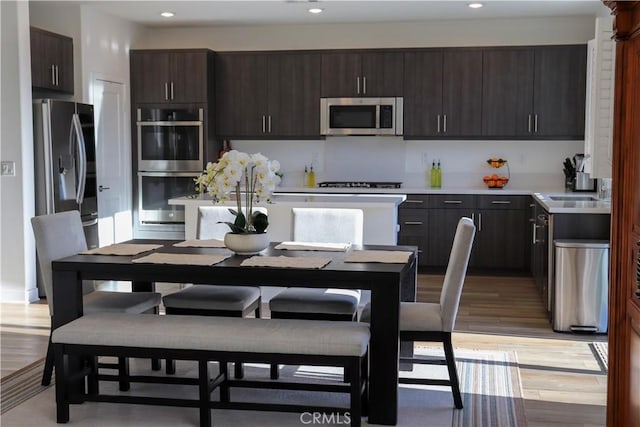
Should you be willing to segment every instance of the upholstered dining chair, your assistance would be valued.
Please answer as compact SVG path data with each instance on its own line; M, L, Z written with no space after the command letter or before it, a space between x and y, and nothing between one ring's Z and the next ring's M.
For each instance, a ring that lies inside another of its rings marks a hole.
M443 282L439 303L401 302L400 313L400 340L404 341L437 342L443 343L445 359L400 358L400 362L422 364L432 364L447 365L449 380L400 377L399 383L451 386L455 407L460 410L463 406L451 337L455 323L462 291L475 234L475 227L473 221L469 218L463 217L458 222L448 263ZM361 321L370 321L370 306L366 305L361 317Z
M73 255L88 250L79 211L63 212L33 217L31 223L34 234L41 278L44 288L50 315L54 316L53 286L51 261ZM100 312L145 313L158 313L158 308L161 302L161 294L153 292L113 292L96 290L93 281L83 281L83 310L84 314ZM50 334L42 380L42 385L49 385L52 377L54 357ZM118 364L121 374L127 369L127 363L126 359L120 359ZM124 390L128 389L128 382L120 382L120 388ZM154 366L158 367L154 360Z
M275 295L269 302L269 306L272 318L283 318L325 320L344 320L351 321L356 320L358 306L361 294L360 290L354 290L318 288L290 287ZM357 209L292 208L293 241L302 242L325 243L344 243L363 244L363 210ZM279 375L277 365L271 365L271 379L277 379Z
M193 284L177 292L163 296L163 302L166 314L236 317L246 317L252 314L259 319L261 310L261 292L259 287ZM223 240L225 234L229 231L229 227L222 222L232 222L235 218L227 207L215 206L199 206L196 235L198 239L216 239ZM167 373L171 374L175 372L175 362L167 359L166 368ZM243 373L242 365L238 362L235 366L235 378L243 378ZM266 208L257 208L256 210L266 213Z

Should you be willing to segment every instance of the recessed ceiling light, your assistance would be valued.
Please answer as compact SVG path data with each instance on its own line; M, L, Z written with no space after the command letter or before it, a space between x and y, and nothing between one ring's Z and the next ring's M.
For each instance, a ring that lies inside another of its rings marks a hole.
M313 14L318 14L323 12L323 9L321 8L312 8L308 10L308 11Z
M164 12L160 13L161 16L167 18L169 18L175 16L175 13L171 12Z
M470 8L476 9L478 8L482 8L483 6L483 4L478 2L472 2L474 3L469 3L468 6Z

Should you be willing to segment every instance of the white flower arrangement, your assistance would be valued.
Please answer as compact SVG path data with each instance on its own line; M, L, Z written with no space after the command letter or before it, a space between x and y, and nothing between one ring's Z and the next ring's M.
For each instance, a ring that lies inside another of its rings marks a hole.
M233 233L264 233L268 225L267 215L261 212L253 212L253 204L258 203L262 200L268 201L275 188L280 182L280 177L278 173L280 166L279 161L271 160L259 153L251 154L232 150L227 152L215 163L209 162L201 175L195 179L197 192L207 192L211 196L214 203L219 203L231 200L231 194L235 196L237 210L229 209L236 217L234 223L226 222ZM244 199L244 212L243 209L243 197Z

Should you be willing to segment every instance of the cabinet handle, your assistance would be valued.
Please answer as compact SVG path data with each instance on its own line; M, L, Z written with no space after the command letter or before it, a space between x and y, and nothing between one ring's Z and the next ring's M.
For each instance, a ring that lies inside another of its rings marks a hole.
M532 225L532 244L534 245L538 243L537 236L537 228L540 226L534 223Z
M165 88L165 100L168 100L169 98L168 86L168 82L165 82L164 86Z
M366 76L363 76L363 94L367 95L366 94L367 92L366 85Z
M471 213L471 218L474 225L475 225L475 213Z
M447 116L445 113L443 116L443 133L447 133Z
M268 133L271 133L272 129L271 131L271 115L269 115L268 118Z
M531 133L532 117L532 116L530 113L528 116L528 133Z
M170 97L172 101L174 98L174 85L173 80L170 84Z
M534 119L534 133L537 133L538 131L538 116L539 115L535 114Z
M55 85L55 65L52 64L51 67L51 81L52 85Z
M111 187L106 187L102 185L99 185L98 189L100 193L101 192L107 190L111 189L109 188Z
M423 222L421 221L405 221L404 224L407 225L423 225Z
M58 86L59 86L59 68L56 64L55 69L55 85Z
M405 203L408 203L421 204L425 202L422 200L407 199L406 201L405 199Z
M439 113L437 116L437 133L440 133L441 132L441 128L440 123L441 116Z
M462 204L462 201L460 200L446 200L442 203L447 204Z
M511 201L504 201L498 200L494 200L490 202L493 204L508 205L512 203Z
M478 213L478 232L481 232L482 230L482 213Z
M266 133L266 116L264 115L262 115L262 132L265 133Z
M357 76L357 93L359 96L360 92L360 78L361 77Z

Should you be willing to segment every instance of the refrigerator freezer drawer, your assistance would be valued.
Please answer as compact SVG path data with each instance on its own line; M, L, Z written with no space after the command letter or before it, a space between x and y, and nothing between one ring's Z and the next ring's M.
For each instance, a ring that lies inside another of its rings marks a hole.
M608 324L607 320L608 312L608 289L609 243L600 241L556 240L554 244L555 248L555 295L553 311L553 330L561 331L606 333Z

